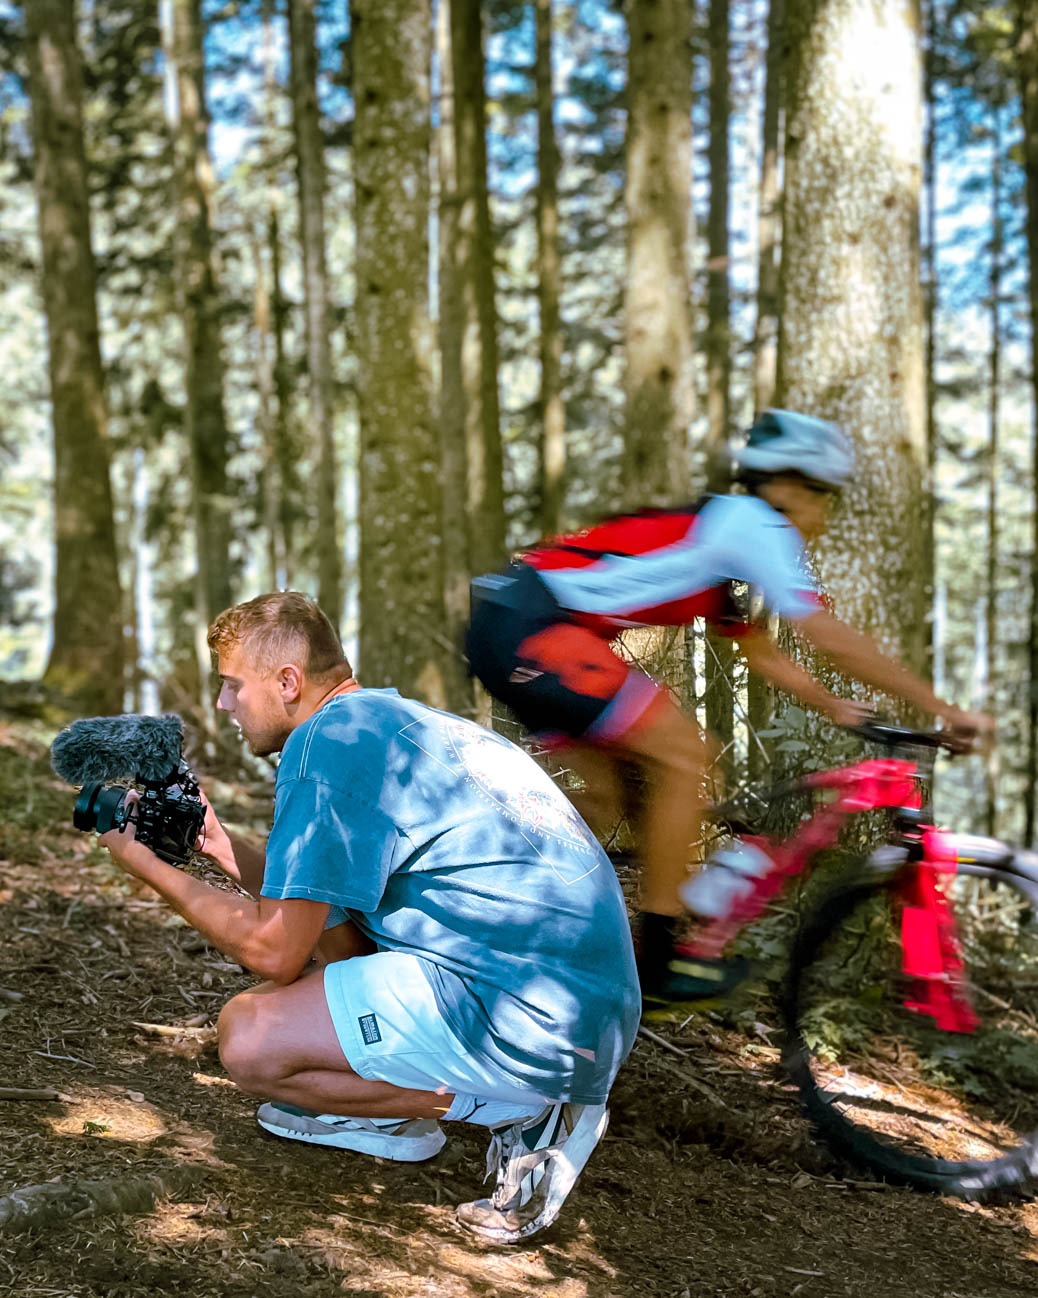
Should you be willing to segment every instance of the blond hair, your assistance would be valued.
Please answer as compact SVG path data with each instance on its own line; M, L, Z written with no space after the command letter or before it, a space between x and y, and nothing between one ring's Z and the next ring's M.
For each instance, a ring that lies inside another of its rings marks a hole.
M224 610L213 622L208 630L207 643L214 655L238 648L247 656L250 664L262 673L270 673L286 662L296 662L310 679L320 679L334 673L350 675L352 671L344 653L339 635L326 615L311 597L295 591L280 591L262 595Z

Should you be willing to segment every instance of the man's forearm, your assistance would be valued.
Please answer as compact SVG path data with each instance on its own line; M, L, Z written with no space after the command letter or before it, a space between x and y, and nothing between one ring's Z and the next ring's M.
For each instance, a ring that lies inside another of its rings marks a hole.
M263 881L265 866L265 848L256 845L238 834L228 831L228 835L237 872L237 881L254 899L259 897Z
M145 844L134 842L127 845L123 853L124 860L134 875L150 886L183 918L229 957L250 968L250 938L259 921L259 905L256 900L217 888L161 860Z

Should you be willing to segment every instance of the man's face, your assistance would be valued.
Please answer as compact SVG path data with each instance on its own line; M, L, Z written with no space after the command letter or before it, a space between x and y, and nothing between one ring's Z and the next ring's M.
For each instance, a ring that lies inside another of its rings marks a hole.
M280 751L291 730L276 673L272 675L262 674L252 666L238 646L219 654L218 665L221 684L216 709L226 711L254 753L263 756Z

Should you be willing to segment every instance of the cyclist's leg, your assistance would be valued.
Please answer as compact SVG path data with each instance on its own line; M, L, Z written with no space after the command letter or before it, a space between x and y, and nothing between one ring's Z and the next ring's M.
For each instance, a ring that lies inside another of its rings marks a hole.
M685 716L667 695L661 692L655 703L627 733L613 741L647 768L649 783L641 835L642 875L640 893L641 910L648 913L677 918L685 912L678 892L687 877L691 844L698 841L704 808L704 780L710 753L709 743L696 723Z
M571 740L558 750L557 761L560 766L573 771L582 780L583 788L579 790L567 788L566 792L583 818L600 839L606 839L615 829L623 816L623 795L621 761L618 755L582 740Z

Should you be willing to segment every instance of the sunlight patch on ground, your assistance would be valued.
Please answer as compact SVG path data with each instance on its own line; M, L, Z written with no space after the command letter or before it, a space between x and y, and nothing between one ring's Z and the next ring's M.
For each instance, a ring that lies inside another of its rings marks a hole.
M65 1112L56 1116L48 1116L43 1118L58 1136L90 1136L94 1138L139 1143L147 1143L167 1134L168 1126L162 1113L142 1098L132 1099L126 1090L109 1092L97 1090L70 1097L64 1105Z

